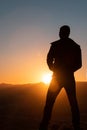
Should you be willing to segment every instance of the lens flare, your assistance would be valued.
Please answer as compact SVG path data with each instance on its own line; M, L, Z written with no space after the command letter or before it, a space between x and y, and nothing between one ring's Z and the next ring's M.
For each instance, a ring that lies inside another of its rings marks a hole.
M46 83L44 84L49 84L50 83L52 78L52 74L47 73L49 74L44 74L42 78L42 82Z

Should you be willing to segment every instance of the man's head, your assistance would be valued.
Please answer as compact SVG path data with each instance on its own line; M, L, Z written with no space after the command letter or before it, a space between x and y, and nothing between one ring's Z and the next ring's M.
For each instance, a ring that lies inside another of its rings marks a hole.
M64 38L68 38L70 33L70 27L67 25L65 25L61 27L59 33L59 35L61 39Z

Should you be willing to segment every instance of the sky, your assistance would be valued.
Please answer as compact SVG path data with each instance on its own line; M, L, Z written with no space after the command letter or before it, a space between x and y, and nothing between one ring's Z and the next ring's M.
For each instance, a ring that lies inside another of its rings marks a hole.
M49 69L46 63L46 57L50 47L50 43L58 39L59 39L59 28L63 25L69 25L71 29L71 33L70 37L80 45L82 50L82 55L83 67L75 73L76 80L82 81L86 81L87 79L87 63L86 59L87 55L87 0L35 0L0 0L0 83L12 83L17 84L21 83L40 82L43 75L43 74L48 73L52 73Z

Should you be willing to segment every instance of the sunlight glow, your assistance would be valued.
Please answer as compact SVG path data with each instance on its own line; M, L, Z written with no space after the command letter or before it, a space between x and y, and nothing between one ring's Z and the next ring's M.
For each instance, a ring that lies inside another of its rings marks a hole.
M50 83L52 78L52 74L46 73L48 74L44 74L42 78L42 82L46 83L44 84L49 84Z

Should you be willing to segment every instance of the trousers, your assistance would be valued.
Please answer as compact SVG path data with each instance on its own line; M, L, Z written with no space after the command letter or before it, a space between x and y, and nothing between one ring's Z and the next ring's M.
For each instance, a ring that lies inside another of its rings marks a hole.
M48 89L46 100L46 103L44 109L43 116L40 127L41 127L41 130L47 130L50 119L51 119L52 111L55 101L62 88L64 87L65 90L68 98L71 110L72 116L72 123L75 130L79 130L80 128L79 129L80 125L80 114L78 105L76 95L76 86L74 76L75 75L71 74L66 75L66 78L65 75L60 77L58 76L56 75L58 74L53 74L52 80Z

